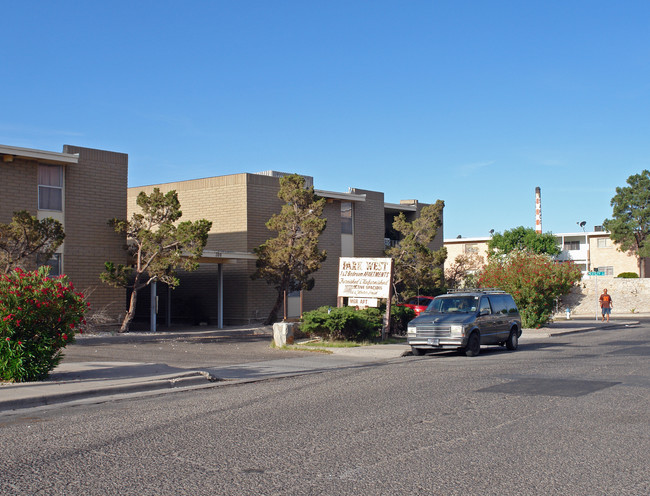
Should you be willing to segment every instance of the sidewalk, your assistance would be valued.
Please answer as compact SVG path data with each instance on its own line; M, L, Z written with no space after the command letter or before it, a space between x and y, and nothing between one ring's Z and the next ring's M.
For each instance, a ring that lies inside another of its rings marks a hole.
M330 354L306 351L275 350L271 348L272 327L232 327L225 330L209 329L161 332L79 336L75 344L66 349L66 356L47 381L40 382L0 385L0 413L27 408L42 407L64 403L73 404L108 401L127 395L156 395L170 392L253 382L269 379L322 372L328 370L361 367L402 357L410 353L410 348L405 344L382 344L350 348L329 348ZM592 319L579 318L571 320L558 320L541 329L524 329L520 342L525 343L526 339L545 338L639 323L633 319L613 320L608 324Z

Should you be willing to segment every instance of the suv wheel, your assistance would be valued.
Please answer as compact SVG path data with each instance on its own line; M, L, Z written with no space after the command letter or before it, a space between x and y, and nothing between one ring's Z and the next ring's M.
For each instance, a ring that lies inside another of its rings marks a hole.
M463 350L466 356L473 357L479 355L480 351L480 337L478 332L473 332L470 336L468 340L467 346Z
M506 342L506 349L515 351L518 347L518 334L517 329L512 329Z
M415 356L420 356L425 355L426 351L425 349L420 348L412 347L412 354Z

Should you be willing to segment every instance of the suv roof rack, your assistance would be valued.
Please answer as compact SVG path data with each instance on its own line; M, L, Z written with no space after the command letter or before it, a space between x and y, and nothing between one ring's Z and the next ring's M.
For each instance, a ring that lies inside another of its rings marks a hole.
M446 294L461 293L506 293L505 291L497 288L465 288L461 289L449 289Z

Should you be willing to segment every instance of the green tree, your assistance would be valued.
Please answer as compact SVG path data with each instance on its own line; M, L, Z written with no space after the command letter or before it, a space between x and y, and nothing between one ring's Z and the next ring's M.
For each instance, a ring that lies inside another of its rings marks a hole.
M428 205L422 208L418 217L410 223L402 212L396 217L393 223L393 229L400 233L401 240L398 245L386 250L386 254L394 259L394 283L396 296L404 298L420 294L434 295L439 294L444 283L443 265L447 256L447 250L443 247L434 251L430 246L442 224L442 215L445 204L441 199L434 204Z
M198 266L197 260L201 255L206 244L212 223L204 219L175 223L182 215L176 190L164 194L156 187L150 195L142 192L137 196L137 204L143 213L133 213L131 220L111 219L108 223L118 232L126 235L129 255L133 265L114 264L106 261L105 270L100 276L101 281L113 286L132 289L129 307L119 332L127 332L135 314L138 291L155 281L161 281L173 288L180 284L175 272L178 267L188 271L195 270Z
M637 258L640 276L645 278L645 258L650 257L650 243L648 242L650 234L650 174L649 170L644 170L639 174L630 176L627 180L629 186L616 188L616 195L610 200L613 208L612 219L607 219L602 223L606 230L610 232L611 239L617 244L620 251L626 252Z
M526 251L537 254L547 254L552 256L557 255L561 252L556 240L552 233L545 233L539 234L532 228L528 228L521 226L506 231L502 234L496 232L488 242L488 256L501 255L507 254L515 250Z
M251 278L264 280L275 287L279 293L266 321L267 325L276 321L278 312L283 304L285 291L310 290L314 285L314 280L311 274L319 269L326 256L326 252L318 250L318 240L326 225L326 220L321 217L325 203L325 198L317 198L312 187L306 188L304 178L296 174L280 178L278 197L285 202L279 214L274 214L266 224L269 230L277 232L277 236L268 240L255 249L258 259L256 263L257 269Z
M14 213L11 223L7 224L0 224L0 267L6 275L12 269L19 266L25 262L34 264L36 255L41 255L43 259L49 260L63 241L65 236L62 224L58 221L49 217L39 220L26 211L19 211Z
M491 257L488 264L481 272L479 279L479 287L498 288L511 294L515 300L520 311L524 328L536 328L542 326L550 319L556 299L563 295L568 293L574 284L581 280L582 274L579 268L571 262L561 263L544 254L535 254L528 251L515 250L502 257Z

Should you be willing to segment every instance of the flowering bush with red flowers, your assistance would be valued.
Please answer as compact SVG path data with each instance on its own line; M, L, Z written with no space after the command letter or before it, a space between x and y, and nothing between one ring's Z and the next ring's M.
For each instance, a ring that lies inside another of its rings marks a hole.
M522 325L526 328L536 328L540 327L550 320L553 312L553 306L557 298L569 292L572 286L581 280L582 274L579 268L571 262L558 262L545 255L531 253L523 251L514 251L505 256L491 258L488 264L482 271L479 277L479 287L499 288L511 294L518 306L522 319Z
M9 273L0 275L0 380L7 381L21 382L47 379L50 371L54 369L63 357L62 350L66 345L73 342L76 332L81 332L82 326L86 324L84 317L87 305L82 294L75 291L71 282L64 276L53 278L48 277L49 267L44 266L35 271L26 272L18 268Z

